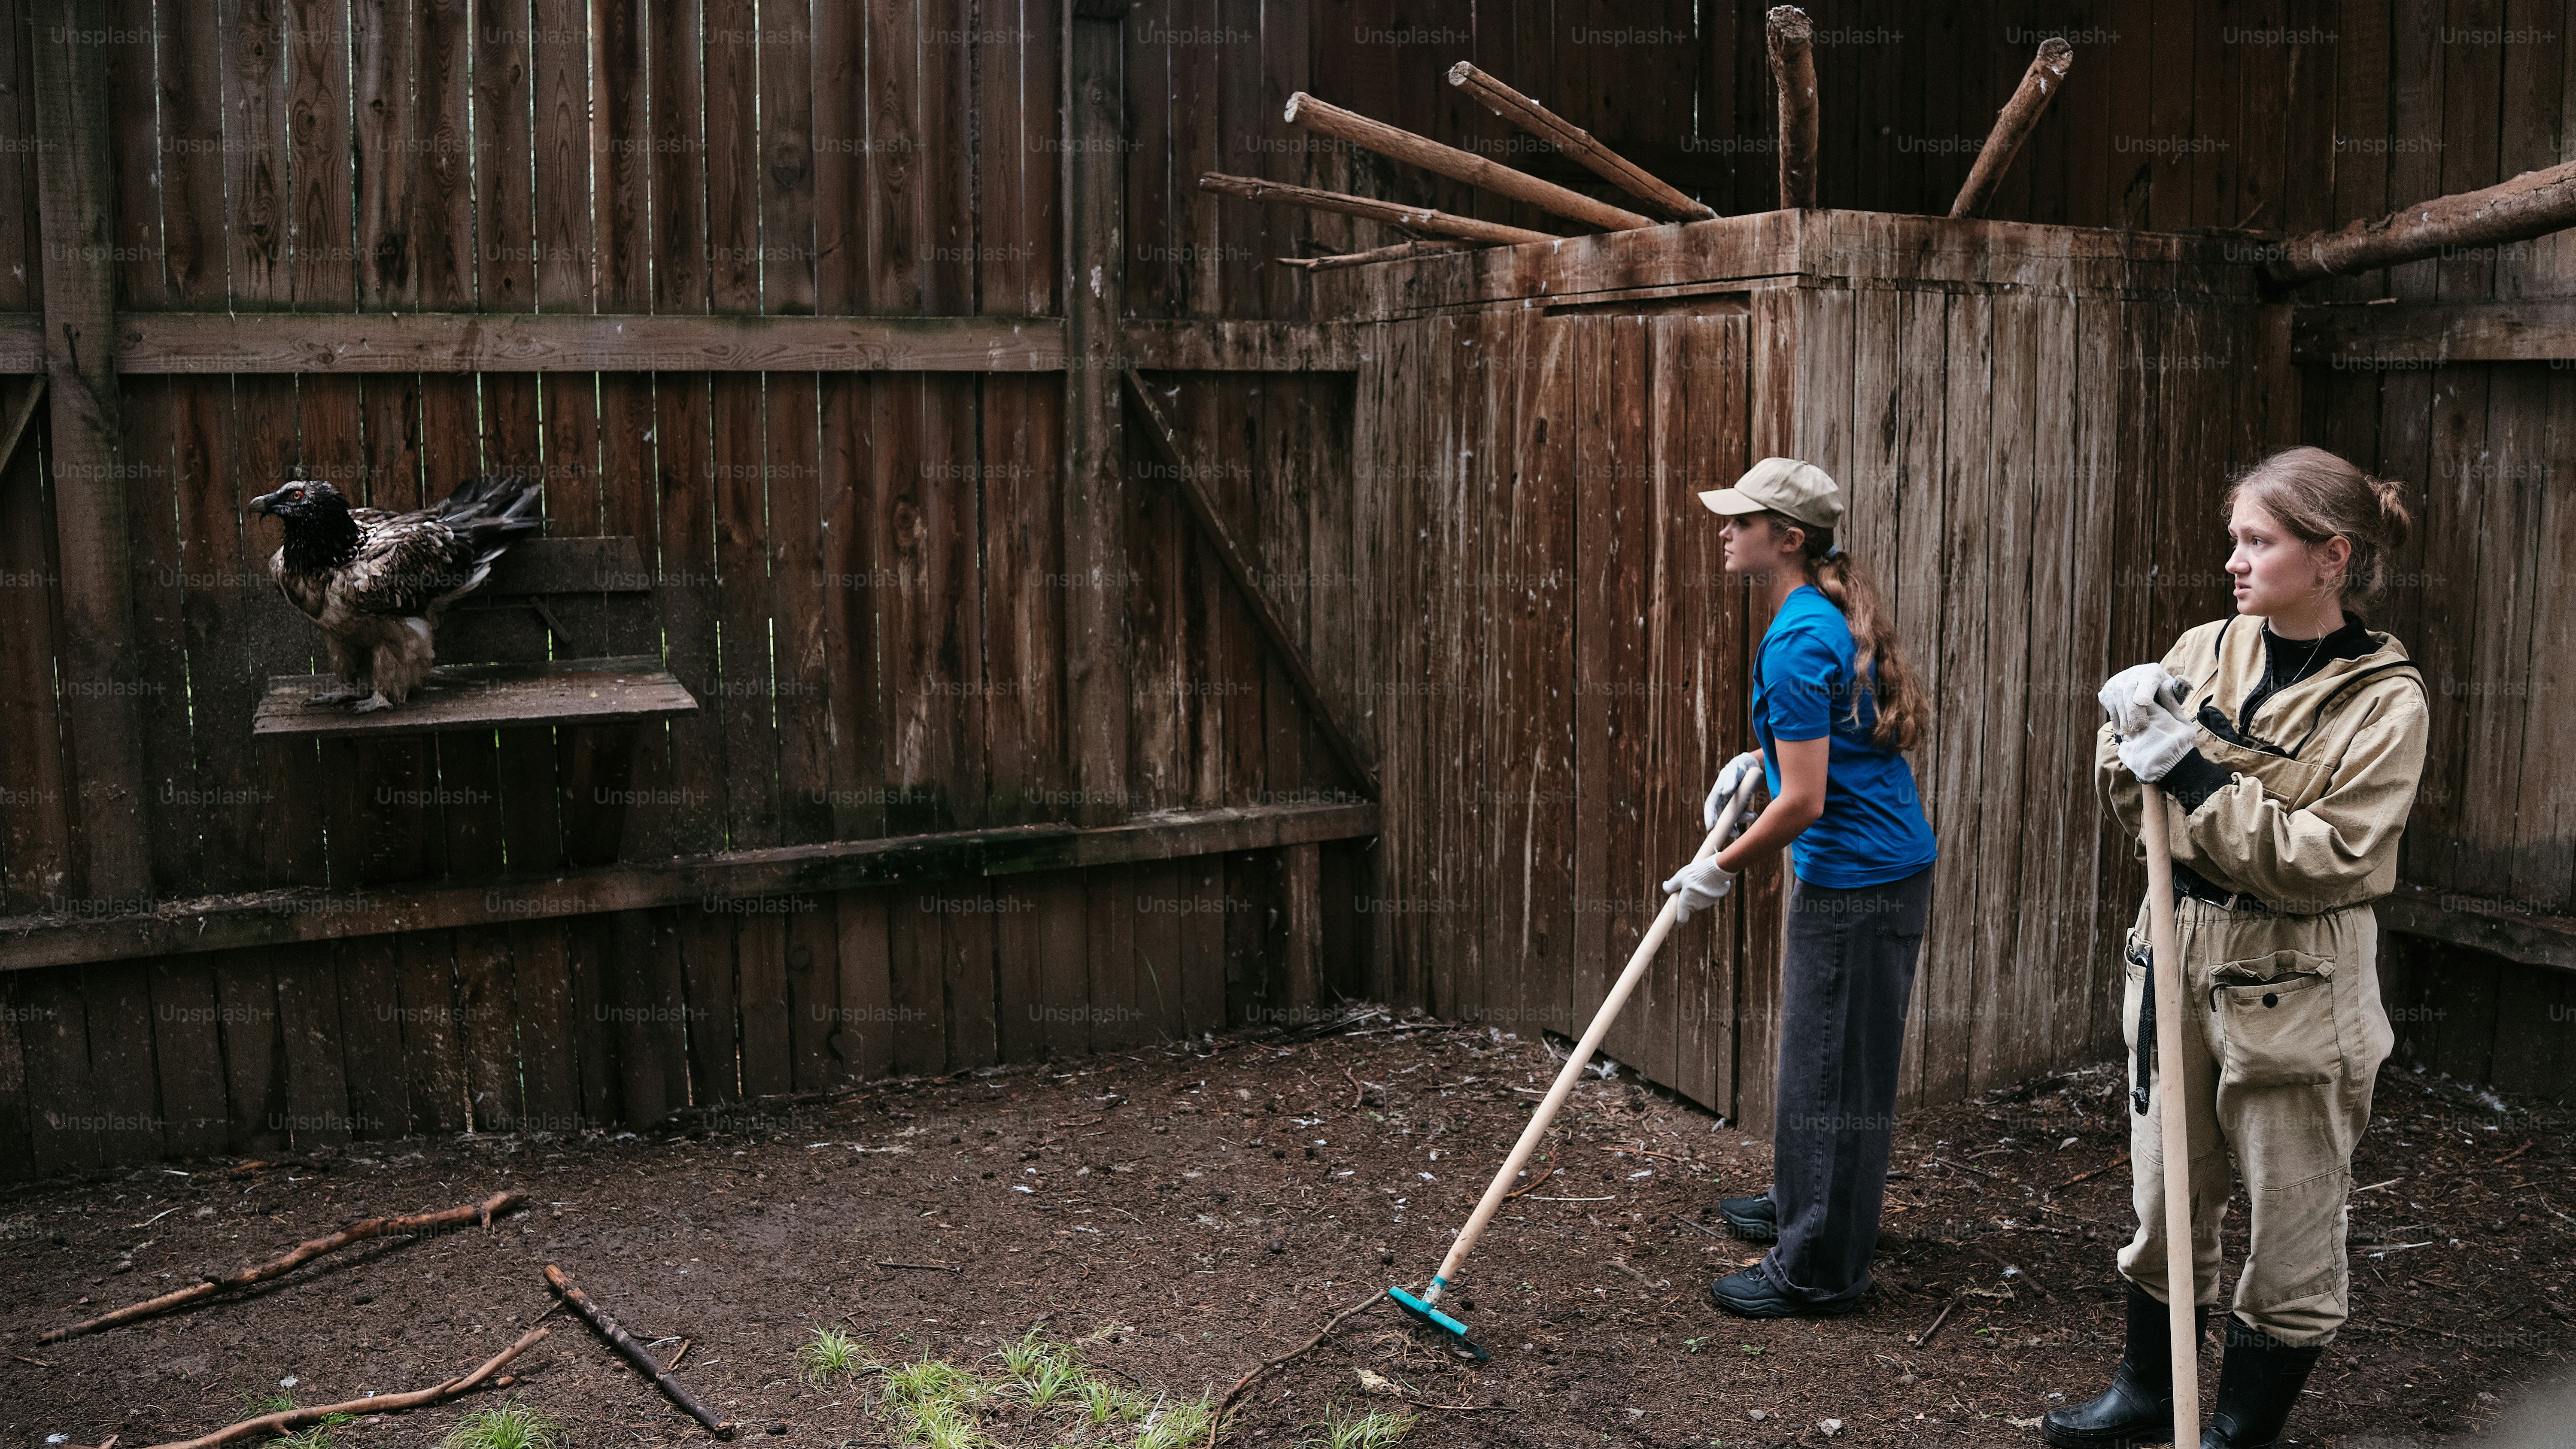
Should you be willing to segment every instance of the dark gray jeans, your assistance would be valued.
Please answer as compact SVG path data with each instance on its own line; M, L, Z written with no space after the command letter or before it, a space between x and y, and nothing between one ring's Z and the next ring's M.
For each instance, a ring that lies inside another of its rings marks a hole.
M1934 866L1884 885L1838 890L1793 880L1788 901L1772 1196L1780 1237L1763 1261L1765 1272L1788 1296L1818 1305L1842 1305L1866 1292L1883 1198L1906 1013L1930 902Z

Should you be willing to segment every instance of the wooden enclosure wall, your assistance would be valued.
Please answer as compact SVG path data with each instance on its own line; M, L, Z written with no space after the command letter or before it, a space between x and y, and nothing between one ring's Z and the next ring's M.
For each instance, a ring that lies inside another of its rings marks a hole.
M1654 885L1689 855L1707 780L1750 740L1747 655L1769 619L1719 573L1716 520L1693 497L1772 453L1809 457L1845 483L1851 508L1841 540L1879 579L1934 708L1930 740L1910 758L1942 851L1901 1076L1903 1104L1944 1101L2117 1051L2118 938L2142 898L2143 872L2094 804L2089 783L2099 680L2228 605L2225 575L2203 559L2229 472L2296 428L2284 309L2258 306L2245 268L2110 259L2099 241L2062 230L1814 213L1716 222L1515 262L1403 263L1339 287L1344 306L1417 315L1380 325L1360 382L1360 506L1386 592L1371 604L1388 804L1377 958L1395 986L1458 1016L1579 1031L1662 904ZM1768 1121L1777 1051L1782 873L1764 868L1706 924L1685 925L1613 1031L1610 1054L1757 1128ZM1544 279L1548 303L1475 299L1510 297Z
M2397 0L2095 0L1917 5L1895 0L1813 0L1821 112L1820 201L1827 207L1938 215L1949 207L1993 118L2043 36L2067 36L2078 58L2062 95L2005 175L1988 216L2078 226L2292 233L2339 225L2562 161L2576 125L2576 5ZM2560 781L2556 666L2576 617L2559 555L2568 450L2556 398L2576 353L2576 330L2560 322L2513 361L2428 364L2422 350L2310 360L2302 439L2338 449L2408 486L2423 527L2373 624L2392 628L2434 675L2435 767L2410 829L2404 875L2437 914L2444 898L2549 944L2501 955L2451 944L2480 930L2443 927L2398 1018L2402 1049L2459 1076L2565 1088L2576 1072L2576 831ZM1210 168L1362 192L1543 230L1569 228L1527 207L1307 135L1278 118L1295 88L1577 188L1599 190L1588 173L1532 145L1441 78L1461 58L1510 82L1725 214L1775 206L1774 106L1758 5L1544 5L1435 0L1391 14L1362 0L1322 0L1300 16L1205 23L1199 6L1153 0L1135 13L1165 33L1239 42L1135 53L1163 84L1138 87L1141 138L1176 137L1173 162L1130 173L1137 247L1160 247L1161 268L1129 277L1128 305L1143 315L1309 315L1308 285L1260 258L1391 241L1372 226L1196 193L1193 177ZM2296 298L2308 305L2385 299L2441 307L2576 299L2576 241L2564 234L2317 283ZM1304 73L1279 62L1280 24L1305 26Z
M1126 751L1114 799L1087 788L1068 726L1067 595L1085 585L1064 541L1065 376L1039 373L695 371L688 356L643 356L620 372L128 376L122 410L139 650L131 677L73 682L135 701L142 778L93 779L66 723L55 511L64 487L39 426L0 485L0 916L74 922L221 894L308 886L302 910L605 863L577 823L601 802L624 806L623 861L639 864L1040 823L1354 798L1160 473L1135 462L1111 505L1122 549L1107 573ZM34 135L30 46L104 44L111 89L119 312L1060 316L1060 10L702 3L110 3L98 34L48 38L26 5L0 5L8 136ZM474 924L0 973L0 1174L458 1128L567 1130L894 1072L938 1071L1185 1036L1358 987L1366 962L1342 938L1289 942L1323 890L1352 895L1350 852L1313 846L1206 853L946 884L703 898L641 911L499 894ZM642 732L622 800L582 800L585 742L543 727L353 742L254 743L249 713L268 677L317 669L318 637L266 578L276 528L243 506L289 477L330 479L358 502L415 508L481 471L541 476L551 534L638 539L650 595L557 599L562 642L525 611L454 618L441 658L661 653L702 709ZM1277 582L1352 575L1346 487L1349 374L1157 374L1186 398L1219 506ZM141 801L150 859L140 895L105 895L83 871L79 804L105 790ZM0 150L0 312L42 305L32 147ZM1346 650L1348 589L1291 585L1301 645ZM616 893L629 878L592 874L563 888Z

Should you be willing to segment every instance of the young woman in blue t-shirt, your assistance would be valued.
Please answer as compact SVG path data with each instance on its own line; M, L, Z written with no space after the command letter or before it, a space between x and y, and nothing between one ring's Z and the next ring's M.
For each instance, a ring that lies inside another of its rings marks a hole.
M1720 1211L1739 1235L1775 1244L1759 1264L1717 1280L1708 1291L1720 1308L1746 1317L1829 1316L1852 1311L1866 1291L1882 1203L1906 1010L1930 901L1935 844L1903 752L1921 742L1928 710L1922 690L1899 653L1887 604L1857 563L1833 541L1844 507L1835 480L1809 463L1770 457L1730 487L1698 495L1723 517L1725 573L1770 601L1775 614L1755 659L1751 710L1759 748L1729 762L1707 799L1703 821L1713 831L1745 772L1761 769L1771 801L1732 824L1732 841L1668 879L1684 918L1723 897L1740 871L1787 845L1794 874L1788 899L1772 1187L1766 1196L1725 1200Z

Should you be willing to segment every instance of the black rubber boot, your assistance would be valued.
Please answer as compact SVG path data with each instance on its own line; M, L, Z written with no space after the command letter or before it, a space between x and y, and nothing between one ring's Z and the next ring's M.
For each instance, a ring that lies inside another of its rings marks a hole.
M2065 1449L2113 1449L2173 1442L2172 1366L2168 1308L2134 1282L2126 1283L2126 1347L2107 1393L2087 1404L2049 1410L2041 1422L2042 1442ZM2206 1322L2207 1309L2195 1309L2195 1338Z
M2201 1441L2202 1449L2270 1449L2277 1441L2298 1396L2324 1351L2322 1346L2295 1348L2229 1315L2225 1328L2222 1367L2215 1405Z

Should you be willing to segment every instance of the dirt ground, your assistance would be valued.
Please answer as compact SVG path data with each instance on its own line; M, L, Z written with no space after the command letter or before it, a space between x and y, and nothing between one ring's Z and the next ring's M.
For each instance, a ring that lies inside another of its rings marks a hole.
M379 1142L260 1167L201 1162L18 1188L0 1208L0 1446L152 1444L221 1427L282 1384L303 1404L423 1387L489 1357L554 1306L540 1269L558 1263L642 1338L689 1341L678 1375L754 1442L822 1446L890 1444L867 1379L803 1386L792 1357L818 1325L845 1325L885 1355L975 1364L1033 1325L1143 1390L1214 1395L1369 1291L1425 1279L1556 1064L1547 1045L1484 1029L1378 1018L1304 1040L1276 1033L953 1078L882 1084L845 1103L729 1113L679 1135ZM2116 1063L1911 1116L1899 1130L1876 1289L1859 1315L1831 1322L1733 1320L1710 1306L1703 1285L1760 1251L1711 1231L1716 1199L1765 1186L1769 1147L1624 1074L1584 1084L1545 1148L1553 1173L1504 1209L1453 1299L1494 1359L1455 1363L1381 1304L1249 1392L1226 1442L1298 1444L1333 1406L1413 1409L1360 1392L1364 1366L1426 1403L1406 1445L2036 1444L2035 1415L2099 1391L2119 1351L2111 1252L2130 1230L2123 1081ZM2570 1113L2504 1101L2391 1065L2359 1161L2351 1239L2358 1310L2291 1425L2300 1444L2429 1443L2493 1428L2533 1386L2564 1377L2576 1296ZM532 1206L492 1226L346 1249L244 1298L40 1348L38 1331L275 1255L352 1218L447 1207L514 1185ZM577 1447L707 1439L580 1324L557 1312L512 1392L568 1424ZM333 1430L343 1449L430 1443L489 1394ZM1083 1437L997 1411L990 1432L1015 1445ZM2230 1258L2243 1251L2242 1203L2230 1217Z

